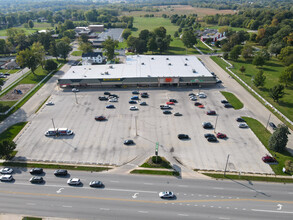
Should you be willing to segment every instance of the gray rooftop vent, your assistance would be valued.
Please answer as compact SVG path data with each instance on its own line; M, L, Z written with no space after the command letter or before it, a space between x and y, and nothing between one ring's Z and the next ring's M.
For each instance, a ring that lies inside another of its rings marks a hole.
M194 73L197 73L195 69L192 69L193 74Z
M148 77L151 77L151 75L148 75Z
M152 57L151 60L154 60L154 57Z
M183 64L186 66L187 66L187 63Z
M75 71L72 72L75 73Z
M113 69L113 66L111 65L108 67L111 69Z
M188 58L186 58L184 59L188 61Z
M91 68L88 69L91 70Z
M169 60L168 56L166 59L167 60Z
M173 64L170 63L167 65L171 66Z
M144 62L142 62L141 65L144 65Z
M107 71L105 71L105 75L109 75L109 72Z

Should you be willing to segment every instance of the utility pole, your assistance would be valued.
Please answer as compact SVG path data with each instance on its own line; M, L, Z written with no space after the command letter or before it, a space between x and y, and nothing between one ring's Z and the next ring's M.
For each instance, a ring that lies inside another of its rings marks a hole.
M267 129L270 119L271 115L270 113L266 126L266 130Z
M78 104L78 102L76 92L74 92L76 101L76 104Z
M224 172L224 177L226 175L226 171L229 159L229 155L230 156L228 153L227 158L226 164Z
M216 129L218 117L218 116L217 114L216 119L215 126L214 133L216 133Z

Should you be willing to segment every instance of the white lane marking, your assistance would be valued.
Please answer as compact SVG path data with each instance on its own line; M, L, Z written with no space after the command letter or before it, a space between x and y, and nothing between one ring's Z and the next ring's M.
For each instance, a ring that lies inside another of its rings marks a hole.
M155 185L152 183L144 183L144 185Z
M215 206L210 206L210 208L213 208Z
M62 207L67 208L72 208L72 206L62 205Z
M186 196L188 194L183 194Z
M185 204L188 206L190 206L190 204Z
M140 213L148 213L148 211L137 211Z
M37 205L34 203L25 203L28 205Z
M187 217L189 215L185 214L178 214L178 216L183 216Z
M61 193L61 190L65 188L61 188L55 192L60 193Z
M251 209L252 211L259 212L265 212L274 213L289 214L293 214L293 212L284 211L280 211L268 210L263 210L255 209Z
M194 205L196 207L199 205Z
M232 199L232 197L227 197L230 199Z
M234 208L236 210L239 208Z
M246 210L246 208L241 209L244 210Z
M194 196L194 194L191 194L191 196Z
M180 187L189 187L186 185L177 185Z
M220 205L218 208L222 208Z
M134 192L146 193L152 193L156 194L159 192L153 191L149 191L135 190L131 190L121 189L109 188L105 188L102 190L117 191L132 192L136 193Z
M115 183L119 183L121 181L112 181L114 180L110 181L110 182Z
M217 187L213 187L213 189L223 190L224 188Z
M206 207L206 205L202 205L202 207Z
M231 207L226 207L228 209Z
M281 210L283 205L281 204L276 205L279 207L276 209L280 211Z
M230 218L223 217L219 217L219 219L224 220L229 220Z
M213 196L215 198L218 196Z
M135 194L131 197L135 199L136 197L137 199L137 194L140 194L138 193L133 193Z
M110 211L109 210L111 209L107 208L100 208L100 210Z

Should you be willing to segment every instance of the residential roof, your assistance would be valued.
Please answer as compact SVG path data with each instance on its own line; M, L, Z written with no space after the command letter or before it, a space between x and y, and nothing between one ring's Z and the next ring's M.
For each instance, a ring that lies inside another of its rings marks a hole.
M102 52L87 52L89 53L84 53L83 52L82 57L96 57L100 55L101 56L103 56Z

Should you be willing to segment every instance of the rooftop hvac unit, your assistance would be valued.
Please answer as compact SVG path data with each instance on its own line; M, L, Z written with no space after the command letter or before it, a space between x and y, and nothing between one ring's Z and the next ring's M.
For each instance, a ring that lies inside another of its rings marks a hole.
M186 58L184 59L188 61L188 58Z
M169 60L169 58L166 58L166 60Z
M187 66L187 63L183 64L186 66Z
M167 64L170 66L171 66L171 63Z
M192 69L193 74L194 73L197 73L195 69Z
M108 67L111 69L113 69L113 66L111 65Z
M144 65L144 62L142 62L141 65Z
M105 75L109 75L109 72L107 71L106 70Z
M91 70L91 68L88 69Z
M75 73L75 71L72 72Z
M151 60L154 60L154 57L152 57Z

